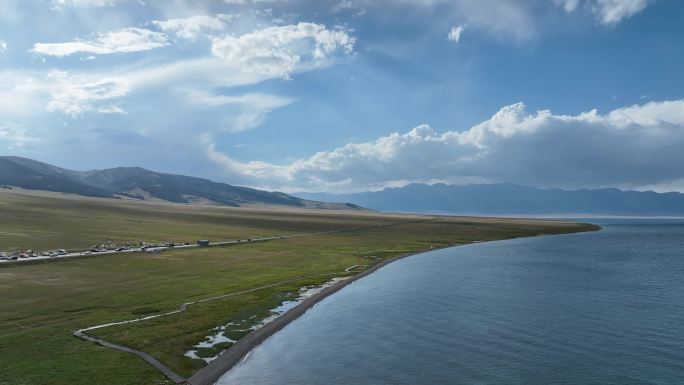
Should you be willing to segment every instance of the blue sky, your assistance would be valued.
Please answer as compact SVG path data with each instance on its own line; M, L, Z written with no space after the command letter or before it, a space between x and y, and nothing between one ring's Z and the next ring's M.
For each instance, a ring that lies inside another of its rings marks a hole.
M583 188L615 186L623 188L684 191L684 25L684 4L674 0L347 0L320 1L274 0L157 1L143 0L5 0L0 15L0 153L30 157L74 169L139 166L161 171L194 175L231 183L284 191L365 191L415 182L480 183L509 182L544 187Z

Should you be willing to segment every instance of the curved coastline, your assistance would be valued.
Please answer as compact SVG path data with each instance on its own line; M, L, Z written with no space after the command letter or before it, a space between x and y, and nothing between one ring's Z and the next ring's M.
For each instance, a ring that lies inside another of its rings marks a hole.
M215 385L220 378L234 367L256 347L306 312L319 302L350 284L371 274L389 264L408 257L433 251L454 247L476 244L476 242L470 242L451 245L438 248L431 248L396 256L383 261L352 277L336 284L306 299L297 306L273 321L243 337L206 366L198 371L185 381L189 385ZM600 231L600 226L588 224L588 228L576 232Z
M319 302L357 280L362 278L395 261L415 255L437 250L440 248L433 248L400 255L381 262L358 274L336 284L304 300L297 306L271 322L243 337L213 361L185 381L190 385L214 385L221 377L235 366L257 346L302 315ZM443 247L446 248L471 244L467 243Z

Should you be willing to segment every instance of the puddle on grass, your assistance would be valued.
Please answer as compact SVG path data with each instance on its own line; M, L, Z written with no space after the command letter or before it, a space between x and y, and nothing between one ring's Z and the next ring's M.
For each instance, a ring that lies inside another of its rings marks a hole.
M189 358L202 360L208 363L217 358L223 351L227 349L240 338L250 332L258 329L275 320L307 299L327 288L351 277L337 277L321 285L300 288L297 297L293 300L288 300L284 301L278 306L270 310L267 316L259 320L256 315L244 320L230 322L225 325L212 329L212 334L207 336L205 340L193 346L191 350L187 351L184 356Z
M212 329L213 334L207 336L205 340L193 346L193 349L186 352L183 356L193 359L201 359L208 363L215 359L222 350L216 353L216 346L227 345L224 349L231 346L236 341L224 335L229 328L237 325L232 322L225 325ZM201 357L200 354L204 356L208 354L208 357Z

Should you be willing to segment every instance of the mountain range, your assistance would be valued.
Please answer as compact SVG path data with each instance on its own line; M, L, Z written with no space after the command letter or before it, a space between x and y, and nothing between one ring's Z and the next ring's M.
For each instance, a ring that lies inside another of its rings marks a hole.
M424 184L412 184L398 188L388 188L381 191L346 194L308 193L287 194L231 185L194 177L156 172L137 167L120 167L101 170L81 171L70 170L23 157L0 156L0 185L88 196L192 204L209 204L233 206L247 206L272 205L305 208L336 209L360 209L365 208L382 211L458 214L507 215L571 215L575 214L643 216L684 216L684 194L675 192L667 193L625 191L613 188L572 190L536 188L511 184L472 184L468 185Z
M388 188L381 191L341 195L321 193L298 193L294 195L304 198L325 201L342 201L381 211L457 214L508 215L568 215L579 214L602 215L643 216L684 216L684 194L674 192L666 193L627 191L613 188L572 190L554 189L543 189L510 184L472 184L468 185L424 184L412 184L399 188Z
M102 170L74 171L26 158L10 156L0 156L0 185L16 187L33 190L41 190L95 197L117 198L190 204L214 204L231 206L260 205L273 205L306 208L333 209L362 209L354 205L341 203L323 203L300 198L278 192L272 192L220 183L200 178L156 172L137 167L121 167Z

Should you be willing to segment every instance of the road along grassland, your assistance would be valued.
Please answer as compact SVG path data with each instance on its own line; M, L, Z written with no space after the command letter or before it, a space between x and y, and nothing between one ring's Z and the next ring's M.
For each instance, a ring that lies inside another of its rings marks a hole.
M348 232L307 236L227 247L169 251L157 254L136 253L3 266L0 270L0 385L95 385L99 384L142 385L171 383L166 377L138 356L117 351L75 338L71 332L90 326L176 310L183 303L261 287L266 288L191 306L185 312L128 325L115 326L94 331L95 336L148 353L184 377L190 376L205 365L205 361L184 357L185 353L219 326L264 315L303 286L324 283L333 277L355 274L372 265L401 254L458 244L541 234L552 234L591 230L590 226L560 222L446 217L438 218L343 212L314 212L184 207L180 206L135 204L106 200L51 197L0 196L0 233L27 232L35 234L46 248L86 246L106 233L125 239L152 237L165 242L171 237L194 239L232 235L243 238L346 228ZM0 249L8 239L23 248L25 238L7 235L0 239ZM366 228L369 224L402 222L394 226ZM5 218L5 212L21 224L15 228ZM74 246L58 245L60 236ZM361 265L346 273L347 267ZM41 210L51 219L46 222Z
M415 217L376 215L371 212L303 210L289 209L253 209L210 206L192 206L80 197L54 193L19 193L0 189L0 251L66 249L84 249L110 241L117 244L136 243L194 242L198 239L229 240L266 237L318 231L339 230L394 221L414 221Z

